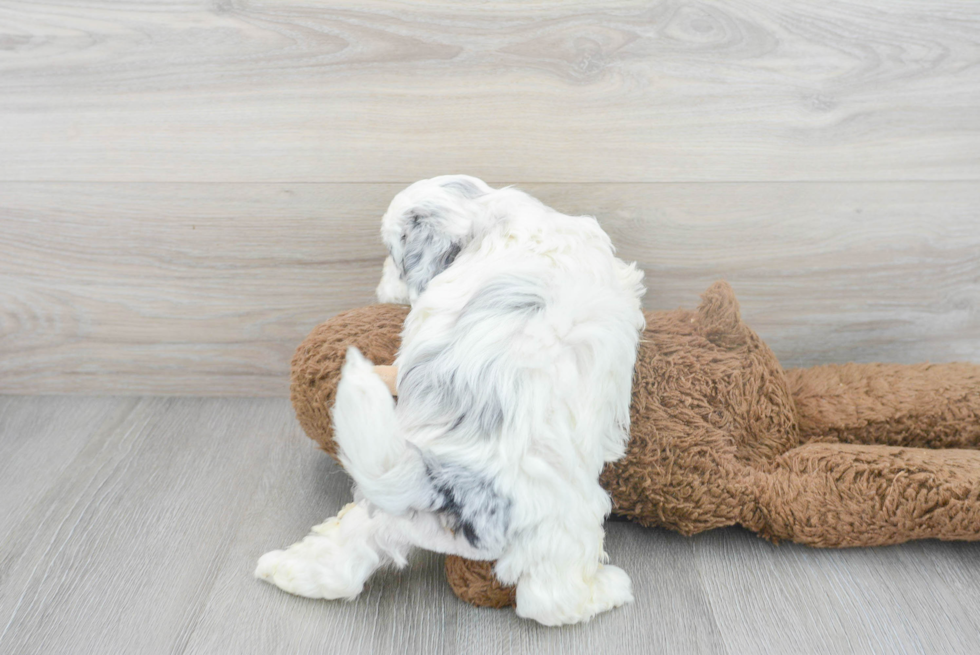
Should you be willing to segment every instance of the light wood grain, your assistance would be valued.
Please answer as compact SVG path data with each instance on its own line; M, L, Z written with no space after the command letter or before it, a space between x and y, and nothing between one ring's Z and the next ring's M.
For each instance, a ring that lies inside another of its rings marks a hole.
M285 395L288 384L288 362L296 345L313 326L340 310L371 302L383 253L378 235L383 197L395 192L359 186L205 185L27 185L4 185L0 193L0 225L6 235L0 247L0 390L17 393L98 391L124 393Z
M0 505L0 543L5 542L9 530L27 516L36 516L45 511L45 495L53 481L70 468L91 439L117 425L128 417L137 399L93 398L81 402L65 398L32 397L15 399L0 396Z
M814 184L758 184L609 186L593 188L588 194L571 191L570 210L597 214L625 260L636 260L647 273L647 308L695 307L697 296L715 279L728 279L738 294L745 320L769 343L786 367L850 361L906 363L961 360L980 362L980 185L971 183ZM565 206L561 191L541 188L539 195L557 206Z
M817 550L794 544L771 546L748 532L730 530L707 533L696 541L697 561L713 613L729 652L800 653L970 653L980 639L980 622L953 582L938 573L932 557L944 565L961 567L961 575L974 578L980 571L980 558L968 563L957 553L964 544L943 544L932 541L869 549ZM776 626L784 626L777 641L760 644L760 638ZM978 545L971 544L966 552L976 553Z
M334 2L117 2L3 2L0 15L0 392L249 395L285 395L292 349L315 324L341 310L370 302L383 251L377 240L377 219L396 190L415 179L448 172L470 172L498 184L519 184L566 212L597 214L625 256L648 269L648 308L690 306L709 281L727 276L739 292L746 317L789 366L841 361L980 360L980 249L976 227L980 222L980 13L970 0L663 2Z
M291 2L85 2L20 0L0 6L0 146L0 180L199 181L410 181L446 172L467 172L491 179L550 182L980 179L980 15L973 0L869 0L826 3L761 0L730 2L490 2L482 3L295 0Z
M109 427L90 441L61 476L48 474L43 464L34 466L33 474L56 479L46 495L5 539L0 554L0 574L5 592L0 597L0 651L15 653L99 652L166 652L181 646L211 589L227 543L238 532L240 512L247 506L271 448L282 446L284 431L295 429L288 403L252 400L210 401L146 400L135 406L125 420ZM89 401L74 402L77 416Z
M372 302L384 252L378 235L379 217L401 184L131 184L2 183L0 193L0 391L11 393L109 392L127 394L286 395L290 354L310 329L336 312ZM715 279L728 278L741 299L744 316L788 366L855 360L898 362L980 360L980 184L970 182L904 183L805 183L520 185L562 211L597 215L625 259L638 261L647 272L647 308L695 307L700 293Z
M919 542L878 549L820 550L789 544L774 546L741 529L718 530L690 538L629 523L608 523L606 545L612 561L628 570L634 582L636 602L582 625L551 629L518 619L512 610L476 609L455 599L444 580L441 556L418 552L404 571L384 571L373 577L364 593L353 602L317 601L291 596L251 576L256 560L264 551L291 543L350 500L350 479L302 434L285 399L169 399L0 397L0 445L17 442L17 452L16 488L30 492L26 510L0 512L0 652L22 655L57 653L159 653L256 654L320 652L381 655L481 653L547 654L746 653L972 653L980 639L980 543ZM59 458L54 447L62 442L67 454Z

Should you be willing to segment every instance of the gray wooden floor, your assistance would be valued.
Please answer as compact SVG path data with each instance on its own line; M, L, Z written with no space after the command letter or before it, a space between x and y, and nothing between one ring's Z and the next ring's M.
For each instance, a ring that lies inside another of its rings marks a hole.
M0 397L0 653L617 653L976 653L980 638L980 544L921 542L886 548L824 551L787 544L775 547L740 529L720 530L692 538L624 523L610 523L607 545L612 559L632 574L637 602L581 626L549 629L519 619L509 610L473 609L454 598L443 578L440 557L420 552L405 571L382 573L354 602L313 601L291 596L251 577L255 561L266 550L293 542L349 500L349 478L303 436L285 399Z

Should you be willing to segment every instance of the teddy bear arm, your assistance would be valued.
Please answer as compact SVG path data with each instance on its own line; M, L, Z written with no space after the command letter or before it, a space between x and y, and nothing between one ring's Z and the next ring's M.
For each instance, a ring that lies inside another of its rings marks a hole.
M379 365L388 365L393 363L400 344L400 332L409 308L397 305L377 304L343 312L316 327L296 349L291 364L290 396L298 421L308 436L337 461L337 446L334 440L331 412L348 346L355 346L370 360ZM390 386L394 387L393 374Z
M797 409L802 442L818 441L932 448L957 448L980 449L980 365L964 363L930 365L848 364L786 370L786 378Z
M926 538L949 540L980 540L980 452L960 449L939 450L827 443L811 443L789 451L774 462L774 468L755 479L760 525L750 526L772 540L790 540L820 547L843 547L885 545Z

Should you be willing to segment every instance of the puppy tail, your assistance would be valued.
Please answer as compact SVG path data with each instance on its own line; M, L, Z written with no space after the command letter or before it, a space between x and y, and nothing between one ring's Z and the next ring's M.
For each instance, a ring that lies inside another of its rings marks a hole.
M348 347L332 414L340 461L356 483L359 491L372 503L392 514L402 514L411 509L427 505L430 486L420 451L401 436L397 425L394 400L386 385L374 371L373 365L354 347Z

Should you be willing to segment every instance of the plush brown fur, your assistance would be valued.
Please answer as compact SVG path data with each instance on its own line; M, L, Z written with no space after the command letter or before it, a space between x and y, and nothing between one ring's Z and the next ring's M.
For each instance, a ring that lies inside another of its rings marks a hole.
M717 527L740 524L774 541L789 540L821 547L867 546L899 543L912 539L979 540L980 531L980 364L915 365L847 364L784 371L770 349L741 320L735 295L728 284L720 281L707 290L697 311L649 312L637 359L631 410L631 438L626 457L605 467L600 480L613 499L614 512L649 526L666 526L687 535ZM406 306L375 305L343 313L316 328L298 349L293 360L292 401L303 429L331 456L337 457L329 415L347 345L356 345L375 364L393 363ZM445 570L456 594L470 603L498 607L513 604L513 591L494 580L491 564L448 557Z

